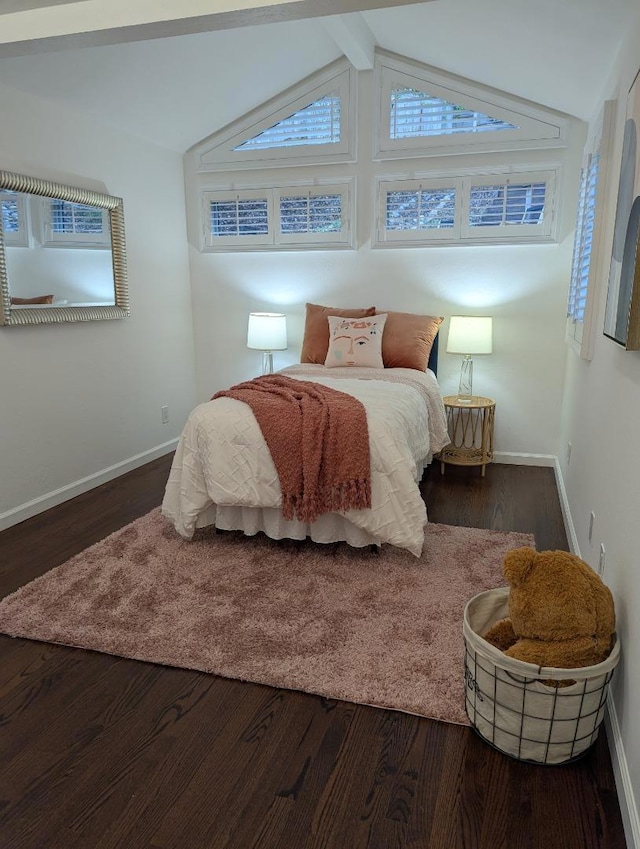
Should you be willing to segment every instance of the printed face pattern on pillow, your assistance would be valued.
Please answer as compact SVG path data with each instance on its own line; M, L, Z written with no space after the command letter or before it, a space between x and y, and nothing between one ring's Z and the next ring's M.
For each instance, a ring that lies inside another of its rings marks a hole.
M327 319L330 315L351 318L358 318L375 315L377 309L373 306L368 308L350 309L342 309L307 303L304 333L300 362L305 363L324 364L327 355L329 343L329 327Z
M384 327L387 316L383 314L375 316L356 318L347 318L335 316L328 317L330 339L328 352L325 362L325 367L360 367L383 368L382 351L382 342Z

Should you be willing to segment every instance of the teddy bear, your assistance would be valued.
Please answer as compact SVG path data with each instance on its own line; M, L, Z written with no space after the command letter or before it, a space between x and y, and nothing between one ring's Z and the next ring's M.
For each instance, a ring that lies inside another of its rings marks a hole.
M578 557L565 551L536 551L526 546L508 551L503 562L503 573L509 585L509 618L498 621L482 636L490 643L510 657L545 667L574 668L594 665L603 661L612 652L615 636L615 615L613 597L608 588L590 566Z

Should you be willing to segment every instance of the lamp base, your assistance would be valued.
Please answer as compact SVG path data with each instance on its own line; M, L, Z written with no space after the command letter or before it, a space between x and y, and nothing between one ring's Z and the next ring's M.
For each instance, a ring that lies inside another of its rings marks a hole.
M473 375L473 361L470 355L465 355L462 361L458 394L457 399L459 403L471 403L473 395L473 389L472 385Z
M271 351L263 351L262 358L262 375L267 375L273 373L273 356Z

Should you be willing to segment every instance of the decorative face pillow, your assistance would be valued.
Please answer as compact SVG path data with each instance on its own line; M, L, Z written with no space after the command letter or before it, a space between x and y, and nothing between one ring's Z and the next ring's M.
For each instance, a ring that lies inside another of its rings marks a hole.
M382 341L385 322L387 317L385 313L377 316L354 318L347 318L336 316L328 317L330 338L329 347L325 363L325 367L362 367L383 368L382 351Z

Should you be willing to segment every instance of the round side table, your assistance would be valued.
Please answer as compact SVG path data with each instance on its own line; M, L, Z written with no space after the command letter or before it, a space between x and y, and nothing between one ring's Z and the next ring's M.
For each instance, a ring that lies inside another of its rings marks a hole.
M444 401L451 443L439 452L438 458L441 463L441 474L444 474L446 463L465 466L482 466L481 475L485 476L486 465L493 460L495 401L491 398L480 396L472 396L470 401L459 400L457 396L444 396Z

